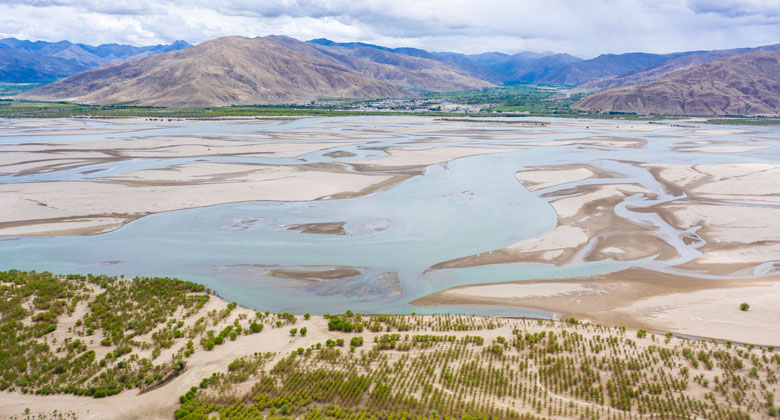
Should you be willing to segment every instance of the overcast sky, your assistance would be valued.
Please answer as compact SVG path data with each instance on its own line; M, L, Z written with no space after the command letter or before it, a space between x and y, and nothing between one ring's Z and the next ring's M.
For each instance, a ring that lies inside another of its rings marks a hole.
M282 34L305 40L322 37L338 41L361 41L394 47L409 46L431 50L470 53L489 51L517 52L522 51L545 51L566 52L583 57L632 51L663 52L704 49L717 49L780 43L780 0L408 0L260 0L0 0L0 36L49 41L67 40L92 44L116 42L137 45L169 43L180 38L194 44L225 35L259 36Z

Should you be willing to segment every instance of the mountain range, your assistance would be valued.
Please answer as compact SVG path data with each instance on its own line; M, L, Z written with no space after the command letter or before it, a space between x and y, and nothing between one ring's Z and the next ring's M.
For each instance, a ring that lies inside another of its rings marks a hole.
M758 50L712 61L709 63L678 70L648 83L611 89L583 99L573 106L577 109L604 112L631 112L647 114L676 115L755 115L774 116L780 114L780 50Z
M508 84L528 84L558 86L577 92L597 92L574 105L576 109L604 112L625 112L700 115L777 115L780 111L772 99L777 97L776 74L767 62L780 48L780 44L755 48L658 54L640 53L606 54L586 60L568 54L523 52L511 55L495 52L469 55L449 52L431 52L414 48L391 48L359 42L340 43L321 38L305 42L284 36L269 36L260 38L224 37L182 49L189 44L178 42L167 46L133 47L110 44L92 47L67 42L42 44L15 40L1 45L13 45L8 54L35 54L25 62L21 58L13 77L33 79L48 75L66 78L22 94L21 99L64 100L93 104L129 103L159 106L219 106L239 104L299 103L326 97L376 98L410 96L420 92L482 89ZM20 70L26 62L28 71Z
M54 42L20 40L13 38L0 39L0 82L7 83L40 83L51 82L74 74L87 69L114 61L135 57L147 56L182 49L191 45L184 41L177 41L172 44L140 47L120 44L103 44L94 46L66 41Z

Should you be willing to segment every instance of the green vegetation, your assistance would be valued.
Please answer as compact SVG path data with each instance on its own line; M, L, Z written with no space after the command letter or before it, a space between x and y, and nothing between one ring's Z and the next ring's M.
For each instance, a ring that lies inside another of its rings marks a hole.
M185 359L196 351L193 339L204 334L203 347L209 349L227 339L234 340L242 333L260 332L263 327L241 326L238 319L215 336L213 330L205 331L209 320L214 325L223 320L237 307L231 303L222 311L214 310L196 320L195 316L209 299L209 291L202 285L170 278L140 278L128 279L104 276L82 275L55 276L47 272L40 273L11 270L0 274L0 390L19 390L24 393L44 394L67 393L100 397L109 396L131 388L147 388L166 381L186 367ZM158 361L164 351L168 356Z
M408 112L396 111L351 110L333 106L287 106L283 105L263 106L242 106L199 108L165 108L141 106L135 106L128 104L120 105L98 106L60 102L40 102L32 101L0 100L0 118L54 118L77 117L150 117L154 122L156 118L161 121L185 118L205 119L231 117L342 116L380 115L397 116L417 115L430 116L463 116L463 113L447 112L420 112L412 114ZM468 114L474 116L497 116L491 113ZM523 116L516 114L503 116Z
M780 125L780 118L757 117L755 118L730 118L708 119L706 123L721 125L744 125L767 126L776 126Z
M46 83L0 83L0 96L12 96L35 88L43 85Z
M135 105L131 102L104 106L97 106L64 102L48 102L0 99L0 117L5 118L117 117L147 117L155 121L164 121L182 118L206 119L213 118L236 117L356 116L365 115L460 117L508 117L543 116L611 118L654 120L662 117L648 117L631 114L616 114L602 115L574 110L570 106L581 98L582 94L564 94L559 89L517 85L471 91L425 93L418 97L386 102L381 100L329 100L319 105L266 105L189 108L165 108ZM447 104L477 105L478 112L446 112Z
M177 420L320 419L371 420L489 420L595 419L620 420L663 419L744 420L777 416L775 400L780 372L780 355L771 348L716 343L710 340L691 340L595 325L572 318L562 321L497 318L456 315L362 315L350 311L307 322L306 327L282 328L298 322L294 314L249 311L232 303L211 309L209 291L199 284L168 278L122 278L102 276L64 276L14 270L0 273L0 383L2 390L41 394L66 393L105 398L127 389L152 390L185 370L193 352L213 349L246 335L276 327L273 333L291 343L282 353L257 353L236 359L206 378L189 379L174 416ZM329 332L322 342L287 337L324 331L326 321Z
M562 418L632 420L643 418L690 418L732 420L748 420L752 412L774 414L771 387L775 387L780 356L741 350L731 351L713 342L679 340L665 348L655 344L641 345L627 336L624 329L568 323L522 320L513 325L514 337L495 336L488 344L483 336L440 334L405 334L394 332L374 336L373 349L357 351L364 338L351 335L349 352L342 352L337 339L305 349L301 348L269 367L272 354L258 354L232 362L226 374L214 374L207 387L194 388L183 397L174 418L192 420L216 418L227 420L274 419L281 415L304 419L524 419ZM410 327L418 316L395 316L363 316L363 320ZM454 317L450 315L421 317L423 324L444 325ZM243 381L253 385L248 393L236 394L233 390ZM349 313L328 318L341 324L357 315ZM745 362L754 364L746 371Z
M584 94L575 94L569 95L561 93L558 89L519 85L496 88L488 88L479 90L450 92L437 92L420 95L423 102L428 99L429 103L422 102L421 108L437 107L435 100L446 99L454 103L474 105L484 105L482 110L486 112L527 114L536 115L569 115L580 114L569 107L581 98Z
M750 305L748 303L744 302L740 304L740 310L744 311L748 311L750 307Z

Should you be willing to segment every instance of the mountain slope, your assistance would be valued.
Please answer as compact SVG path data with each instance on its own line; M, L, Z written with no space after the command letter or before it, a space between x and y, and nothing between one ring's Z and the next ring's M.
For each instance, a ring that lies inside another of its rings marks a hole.
M482 64L494 72L500 75L502 81L511 83L534 84L545 77L549 74L557 71L571 64L582 61L583 60L568 54L557 53L538 53L524 52L511 55L506 55L498 53L488 53L471 56L473 60Z
M93 46L82 44L75 44L68 41L53 42L20 40L13 38L0 39L0 82L11 83L49 82L72 75L83 70L108 63L112 61L134 57L151 55L185 48L191 45L183 41L177 41L169 45L161 45L140 47L116 44L104 44L97 46Z
M93 104L107 104L129 102L140 105L165 106L224 106L236 104L267 104L301 102L324 97L351 97L364 98L401 96L405 93L393 85L358 74L312 46L287 37L271 37L250 39L239 37L227 37L210 41L186 49L134 60L128 60L86 71L61 81L26 92L19 97L40 100L65 100Z
M699 51L684 55L674 59L669 60L643 71L638 72L623 76L606 78L592 81L578 87L578 90L585 91L601 91L613 88L645 84L662 78L673 72L680 70L694 67L698 65L710 63L721 58L730 57L758 50L780 50L780 44L771 45L754 48L744 48L723 50L703 51Z
M443 70L459 75L453 82L461 84L461 88L467 88L469 84L478 87L485 87L471 81L456 80L463 76L475 78L495 84L510 82L531 84L549 72L555 70L582 59L566 54L523 52L511 55L498 52L491 52L469 55L450 52L432 52L415 48L391 48L359 42L338 43L324 38L310 40L306 42L331 48L336 52L357 57L367 58L375 62L388 63L388 56L400 61L409 60L401 57L415 57L440 62L436 66ZM406 64L415 67L414 61ZM434 90L453 90L440 88Z
M41 56L32 53L5 48L0 47L0 82L11 83L41 83L50 82L76 73L86 69L88 67L69 60L56 57Z
M601 112L632 112L646 114L685 115L780 115L780 51L769 51L759 50L731 57L719 59L710 63L674 72L661 79L644 85L612 89L583 99L574 105L575 109L589 110Z
M399 48L395 49L362 43L337 43L324 39L317 39L306 42L313 45L319 50L338 60L347 67L361 74L391 83L408 90L439 91L469 90L495 86L495 84L485 78L471 61L454 53L434 53L412 48Z
M607 77L621 76L640 71L656 66L666 61L688 54L688 52L669 54L630 53L622 54L604 54L592 59L575 62L549 72L538 78L535 83L541 84L565 86L578 86L599 79Z

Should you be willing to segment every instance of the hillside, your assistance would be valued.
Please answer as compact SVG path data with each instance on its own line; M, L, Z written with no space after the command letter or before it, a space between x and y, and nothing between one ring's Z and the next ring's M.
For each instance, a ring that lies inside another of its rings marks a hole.
M540 84L564 86L578 86L599 79L625 75L644 70L658 65L664 62L690 53L683 52L671 54L628 53L624 54L604 54L592 59L574 62L559 68L554 68L536 78L535 83Z
M409 49L393 49L362 43L334 43L327 40L313 40L306 43L301 43L290 38L279 37L286 40L287 44L296 48L305 45L331 57L346 67L362 75L390 83L406 90L433 91L470 90L496 86L472 70L437 59L434 54L423 50Z
M780 115L780 51L767 51L759 50L731 57L724 58L688 69L680 70L658 80L644 85L612 89L583 99L574 105L575 109L603 112L631 112L645 114L686 115Z
M72 75L84 70L88 67L72 61L56 57L41 56L31 53L4 48L0 48L0 82L7 83L36 83L49 82Z
M265 104L303 102L323 97L346 97L365 98L403 96L404 92L391 84L359 74L311 45L286 37L247 38L227 37L214 40L186 49L135 60L129 60L89 70L50 85L44 86L22 94L21 98L41 100L66 100L92 104L106 104L130 102L140 105L197 107L202 106L224 106L236 104Z
M68 41L53 42L20 40L13 38L0 39L0 83L27 83L50 82L75 74L86 69L105 64L114 61L135 57L152 55L186 48L191 45L183 41L177 41L172 44L140 47L118 44L105 44L94 46L83 44L75 44Z
M754 48L743 48L723 50L701 51L683 55L674 59L669 60L645 70L622 76L610 77L593 81L579 86L577 90L586 91L601 91L613 88L639 85L648 83L662 78L673 72L694 67L698 65L709 63L722 58L730 57L758 50L780 50L780 44L771 45Z
M549 73L558 71L574 63L583 61L581 59L568 54L522 52L511 55L492 52L468 56L472 61L485 67L490 71L498 75L503 82L511 83L534 84L546 77Z
M340 54L369 59L376 63L392 64L408 68L436 68L438 73L449 72L456 76L450 83L481 86L488 82L495 84L508 83L534 83L549 72L557 70L569 64L583 60L568 54L522 52L510 55L498 52L490 52L469 55L451 52L431 52L416 48L391 48L359 42L339 43L323 38L308 41L308 43L320 45ZM480 81L463 80L464 76L468 78L476 78Z

